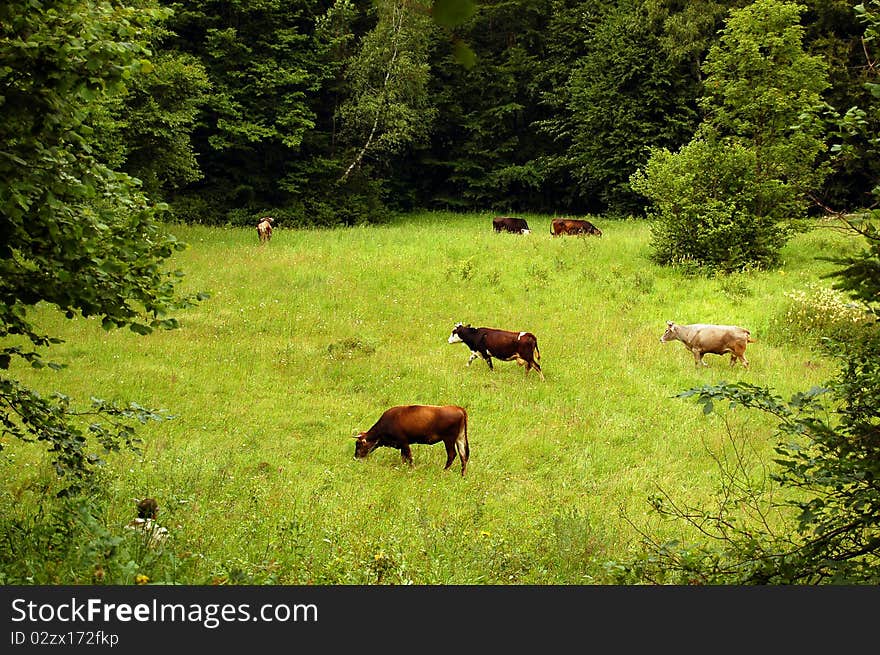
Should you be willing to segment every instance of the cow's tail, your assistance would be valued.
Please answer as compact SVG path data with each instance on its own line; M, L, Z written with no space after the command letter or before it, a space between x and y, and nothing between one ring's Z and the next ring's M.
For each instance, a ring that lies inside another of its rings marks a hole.
M469 451L468 430L468 418L467 411L463 409L464 416L462 433L464 437L464 448L465 455L468 459L470 455Z
M758 341L752 337L750 331L746 330L745 330L747 337L747 343L755 343Z
M539 362L541 358L540 352L538 346L537 340L535 337L534 342L534 358L536 362Z

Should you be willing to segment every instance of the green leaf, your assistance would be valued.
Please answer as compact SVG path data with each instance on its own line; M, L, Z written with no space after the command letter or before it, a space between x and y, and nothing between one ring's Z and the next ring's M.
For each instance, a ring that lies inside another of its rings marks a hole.
M453 46L453 56L455 60L465 68L468 69L472 68L476 62L476 54L466 43L460 40L456 40Z
M432 12L433 19L435 23L441 26L449 28L462 24L476 12L476 4L471 0L435 0Z

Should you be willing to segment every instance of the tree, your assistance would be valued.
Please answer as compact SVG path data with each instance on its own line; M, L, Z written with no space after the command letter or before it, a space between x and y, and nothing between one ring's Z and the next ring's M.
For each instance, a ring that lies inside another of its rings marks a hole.
M4 119L0 124L0 335L0 430L21 440L45 442L59 476L65 476L64 493L78 492L100 459L89 436L106 451L136 445L132 423L160 416L135 404L123 407L96 399L90 409L78 410L64 394L46 398L17 382L13 373L15 364L48 365L39 349L58 341L31 323L29 312L38 302L55 306L67 316L99 317L105 330L125 326L140 334L177 325L170 313L194 299L180 297L176 290L180 273L163 265L174 252L184 247L157 222L163 208L149 203L135 180L104 165L91 152L95 136L88 120L96 103L151 66L145 45L151 24L167 14L150 2L135 6L79 0L58 0L41 12L25 0L11 0L0 6L0 79Z
M696 81L688 75L687 65L678 65L668 57L658 55L662 50L657 28L643 11L639 3L621 3L615 8L607 11L589 35L589 52L572 66L567 85L568 100L563 115L543 123L549 132L567 134L570 142L562 157L566 166L574 175L582 197L598 199L602 208L622 213L633 213L642 207L642 199L633 192L629 184L631 174L645 164L651 147L677 147L692 135L697 123L695 100L697 94Z
M316 21L333 3L326 0L307 0L292 3L267 0L233 4L222 0L177 0L169 4L174 11L166 26L174 35L163 40L163 48L177 56L185 54L195 59L206 71L212 87L198 115L193 140L203 178L172 197L174 211L189 220L207 222L233 222L236 214L249 223L256 213L297 204L309 185L303 184L303 168L309 169L309 177L316 177L309 153L303 153L305 139L331 141L332 122L323 89L335 78L338 63L331 58L338 53L316 36Z
M647 197L652 204L649 215L656 219L652 245L655 259L666 264L685 260L727 271L752 266L767 267L776 264L779 250L799 226L809 202L808 193L820 187L829 167L819 159L825 150L824 133L819 114L823 107L820 94L828 85L824 61L804 53L799 16L804 7L775 0L761 0L731 13L719 43L711 48L704 64L705 92L699 103L706 114L692 141L675 153L655 147L645 168L636 172L631 179L633 189ZM674 171L690 171L685 182Z
M107 115L95 119L102 143L96 145L107 159L108 164L133 176L141 181L143 191L154 200L168 200L175 191L201 179L202 175L191 140L198 113L205 102L211 86L204 69L196 59L189 55L164 51L151 57L152 69L129 80L123 93L107 99Z
M379 162L401 152L411 144L425 141L437 112L427 96L428 71L427 54L430 41L431 23L427 15L407 8L410 3L403 0L384 0L377 3L378 25L363 38L359 52L349 63L348 73L351 95L339 110L342 127L342 138L355 147L352 159L339 180L344 181L355 169L361 166L367 154Z
M502 212L516 208L557 206L558 195L544 192L542 173L535 161L546 152L546 139L538 133L535 122L547 117L549 110L540 104L541 94L551 82L545 75L548 65L547 48L553 1L494 0L478 4L478 11L456 30L476 55L474 66L466 67L450 56L448 46L440 40L432 51L433 73L430 91L441 120L437 122L429 147L419 150L396 170L406 182L417 188L422 202L431 207L482 208L490 207Z

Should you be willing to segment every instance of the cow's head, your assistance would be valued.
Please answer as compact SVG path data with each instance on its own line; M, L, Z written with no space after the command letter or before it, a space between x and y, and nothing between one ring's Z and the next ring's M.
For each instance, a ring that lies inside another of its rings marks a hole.
M454 327L448 339L448 343L452 344L462 342L462 340L459 334L459 331L464 328L463 324L459 321Z
M362 432L354 436L356 442L354 455L355 459L360 459L365 457L378 446L378 440L369 440L366 433Z
M676 331L677 325L672 321L667 321L667 328L663 335L660 338L660 342L663 343L670 341L676 340Z
M151 519L155 520L157 518L158 508L157 502L152 498L144 498L137 503L137 508L138 518L145 519Z

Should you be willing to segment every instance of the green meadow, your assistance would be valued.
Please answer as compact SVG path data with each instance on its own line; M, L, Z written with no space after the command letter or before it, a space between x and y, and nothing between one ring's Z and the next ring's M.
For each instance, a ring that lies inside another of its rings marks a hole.
M697 403L674 396L692 387L744 380L788 396L834 377L836 364L816 345L819 335L841 320L832 310L809 302L831 283L821 277L834 266L816 258L854 251L860 244L824 225L794 238L784 249L781 269L714 276L652 264L648 222L590 217L604 232L602 237L550 237L550 216L526 215L531 235L495 234L488 214L428 213L397 217L385 225L318 230L277 228L270 243L260 246L253 228L168 227L190 247L172 259L185 273L183 290L210 292L211 298L178 314L180 329L139 336L127 330L103 331L99 320L65 317L41 307L35 323L65 341L49 350L48 359L68 364L62 371L14 369L15 376L44 393L60 390L84 407L92 396L161 409L173 418L140 426L141 452L110 453L101 474L106 495L96 499L103 509L77 557L33 570L36 584L109 582L132 585L137 574L156 584L589 584L614 582L613 565L642 553L641 530L659 541L699 539L685 524L658 520L648 499L662 493L683 504L711 505L721 483L718 462L734 449L746 453L743 464L759 474L773 456L774 422L765 416L734 409L705 415ZM367 429L393 404L462 404L469 413L470 462L463 478L458 460L446 471L443 445L414 445L412 469L391 448L379 448L364 460L354 460L354 434ZM2 454L4 505L24 539L56 486L47 455L35 445L6 441ZM546 381L511 362L471 363L467 346L446 342L458 322L535 333ZM745 351L752 366L730 368L728 356L706 355L707 368L697 368L682 343L659 343L666 321L741 324L758 340ZM156 497L169 538L157 548L149 547L123 528L143 496Z

